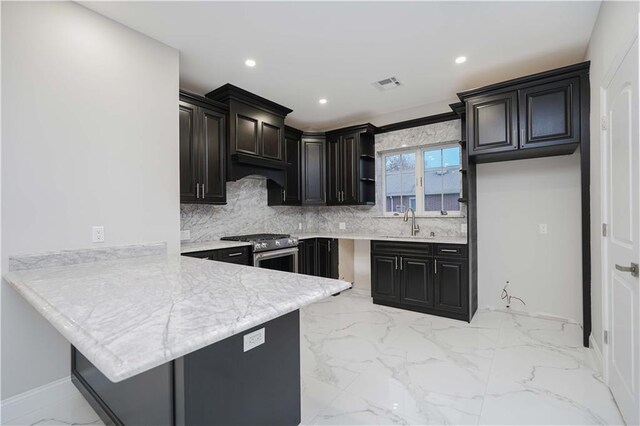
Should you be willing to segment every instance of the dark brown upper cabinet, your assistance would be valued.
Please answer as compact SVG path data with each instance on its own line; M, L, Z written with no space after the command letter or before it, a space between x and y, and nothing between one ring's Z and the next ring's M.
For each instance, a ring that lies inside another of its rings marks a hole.
M305 133L302 137L301 187L302 201L302 205L324 205L326 201L326 188L325 149L326 142L324 134L315 134Z
M576 150L581 141L581 126L589 121L588 80L589 62L570 66L524 77L464 92L457 94L466 105L466 128L469 159L478 163L571 154Z
M326 205L375 205L375 143L374 136L376 128L369 124L331 131L326 133L326 169L327 173L326 182L327 188Z
M522 89L518 93L520 105L520 147L526 149L563 144L570 144L580 142L579 78L573 78Z
M227 159L227 179L233 181L252 174L258 174L266 177L276 182L281 186L285 186L287 162L285 150L285 118L292 110L283 106L230 84L226 84L206 95L207 98L227 104L229 111L227 121L228 130L227 137L228 146Z
M285 179L284 186L271 180L267 180L268 196L268 205L301 205L301 169L302 131L288 126L285 129L284 149L285 169Z
M468 139L470 155L476 155L480 153L491 153L514 150L518 148L518 104L516 91L501 94L477 97L467 102L467 122L470 129Z
M225 154L226 126L226 106L186 92L181 91L179 104L180 150L180 198L182 203L226 204Z

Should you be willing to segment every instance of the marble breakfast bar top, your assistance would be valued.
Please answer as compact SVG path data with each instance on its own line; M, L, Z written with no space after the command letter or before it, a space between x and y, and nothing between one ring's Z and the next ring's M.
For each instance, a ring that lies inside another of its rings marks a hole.
M106 376L113 382L118 382L217 342L349 288L348 282L173 255L169 256L150 256L8 272L3 277L73 345Z
M300 239L325 238L359 240L372 240L405 242L453 244L467 244L467 240L466 236L458 237L443 236L431 237L389 236L384 236L369 234L335 234L321 233L295 234L291 235ZM181 253L188 253L246 246L251 246L251 243L243 242L231 241L211 240L213 241L191 242L183 242L181 245Z

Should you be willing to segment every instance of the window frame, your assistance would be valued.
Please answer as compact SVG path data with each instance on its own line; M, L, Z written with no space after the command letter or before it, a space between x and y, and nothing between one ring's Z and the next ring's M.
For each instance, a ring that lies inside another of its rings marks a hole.
M425 171L424 164L424 151L439 150L454 147L460 147L459 143L454 143L448 142L441 144L436 144L413 147L407 147L395 150L386 151L381 153L381 212L383 217L401 217L402 213L386 211L386 160L388 156L393 156L405 153L414 153L416 158L415 171L416 182L415 183L415 192L411 197L416 199L416 208L415 213L417 217L445 218L450 217L464 217L463 204L459 202L459 210L449 211L444 215L438 211L425 211L424 198L424 175ZM459 172L460 186L460 196L463 197L462 191L463 185L463 174ZM460 150L460 169L462 169L462 150Z

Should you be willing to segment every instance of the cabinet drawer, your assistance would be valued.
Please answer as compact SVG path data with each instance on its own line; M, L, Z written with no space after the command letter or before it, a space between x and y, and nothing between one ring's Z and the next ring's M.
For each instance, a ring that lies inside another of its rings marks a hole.
M435 255L438 256L461 257L467 257L467 245L441 244L437 244L435 248Z
M403 254L408 254L426 256L432 255L432 249L431 244L427 243L399 242L393 241L371 241L371 251L375 253L382 252L382 253Z
M215 259L216 255L217 257L216 251L209 250L207 251L202 251L194 252L182 253L182 256L191 257L202 259L216 260Z
M241 247L218 250L217 253L218 257L217 260L226 262L241 263L246 263L244 262L239 262L239 260L247 260L249 256L249 246L243 246Z

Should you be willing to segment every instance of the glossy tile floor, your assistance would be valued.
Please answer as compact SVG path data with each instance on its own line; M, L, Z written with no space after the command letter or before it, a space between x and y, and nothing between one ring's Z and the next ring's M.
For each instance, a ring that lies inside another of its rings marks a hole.
M581 346L581 329L575 324L492 311L479 311L471 324L375 305L367 294L352 290L302 309L301 319L302 423L306 425L459 424L622 424L622 420L608 389L591 365L588 351ZM77 395L63 404L47 408L15 421L10 424L65 425L102 424L83 398Z

